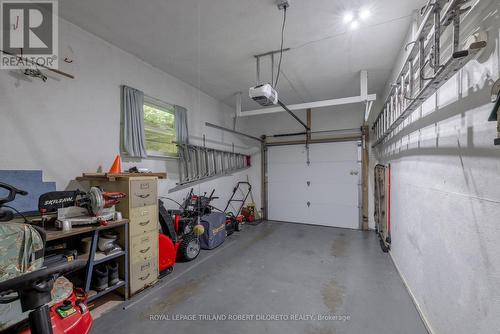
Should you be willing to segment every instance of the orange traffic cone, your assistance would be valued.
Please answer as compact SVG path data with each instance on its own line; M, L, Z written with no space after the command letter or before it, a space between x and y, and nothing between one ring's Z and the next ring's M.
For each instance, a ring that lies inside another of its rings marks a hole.
M121 159L120 155L117 155L108 173L117 174L121 173Z

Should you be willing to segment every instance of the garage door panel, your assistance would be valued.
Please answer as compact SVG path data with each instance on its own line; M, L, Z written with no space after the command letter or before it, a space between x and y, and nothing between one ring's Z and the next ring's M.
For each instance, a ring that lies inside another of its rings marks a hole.
M340 181L350 184L359 182L359 174L358 166L353 164L353 162L312 162L309 167L308 176L309 180L322 181L327 182L331 180ZM351 172L357 172L358 175L351 175Z
M291 182L272 182L268 184L268 188L269 198L276 199L280 199L295 200L300 201L307 202L308 195L307 193L308 191L306 183L298 182L293 183Z
M294 222L305 223L309 222L308 215L307 205L302 201L277 200L273 200L272 204L269 205L269 220L287 221Z
M350 185L343 184L326 183L311 186L310 192L316 192L316 194L310 194L311 202L314 202L326 204L331 203L332 205L337 204L357 206L358 200L358 190Z
M307 157L304 145L298 146L294 145L290 146L268 147L268 164L283 163L304 163L307 161Z
M284 181L288 182L293 179L297 177L297 175L303 175L307 166L305 163L300 164L296 163L278 163L274 164L268 168L268 176L269 180L276 181L281 182L279 181Z
M332 143L316 144L310 145L310 160L316 162L332 162L345 161L349 162L358 160L358 144L355 142L342 142L338 143Z
M310 165L306 163L306 154L304 145L272 147L268 150L268 219L321 225L354 228L359 228L358 190L359 176L358 148L357 143L349 142L347 143L326 143L310 145Z
M348 219L348 217L354 217L358 215L358 210L357 206L349 205L333 204L311 203L309 210L308 218L311 222L311 224L340 227L347 228L359 228L358 224L353 224L352 220Z

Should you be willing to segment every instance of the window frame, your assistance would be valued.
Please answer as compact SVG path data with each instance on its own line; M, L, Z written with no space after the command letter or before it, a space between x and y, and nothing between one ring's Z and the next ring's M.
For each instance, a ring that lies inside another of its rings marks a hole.
M160 109L165 112L173 114L174 118L174 124L173 129L175 137L175 140L177 140L177 134L175 118L176 119L175 105L157 99L149 96L144 95L143 107L144 109L144 105L148 105L154 108ZM170 159L178 159L179 157L178 151L175 153L165 153L157 151L151 151L146 148L147 158ZM144 119L144 132L146 132L146 125ZM147 140L145 134L145 144L147 147ZM169 109L174 109L171 113ZM145 111L143 116L145 118Z

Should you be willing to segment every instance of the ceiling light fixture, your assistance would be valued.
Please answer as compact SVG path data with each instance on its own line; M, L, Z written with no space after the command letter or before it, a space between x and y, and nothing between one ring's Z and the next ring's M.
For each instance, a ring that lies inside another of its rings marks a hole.
M353 13L349 12L346 12L343 19L345 23L350 23L354 18L354 17Z
M369 18L372 14L369 8L367 7L363 7L354 12L350 11L345 12L343 18L344 24L349 24L349 25L352 31L358 28L360 24L360 22L365 20Z
M371 14L370 10L367 8L362 8L359 12L359 18L363 20L368 18Z

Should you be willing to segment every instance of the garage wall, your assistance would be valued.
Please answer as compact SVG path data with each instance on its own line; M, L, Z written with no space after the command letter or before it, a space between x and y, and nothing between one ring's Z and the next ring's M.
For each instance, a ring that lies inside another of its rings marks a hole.
M497 333L500 326L500 271L499 244L500 190L499 183L500 161L500 147L492 145L496 134L496 123L486 121L493 105L490 101L491 84L499 77L499 58L500 2L482 0L466 18L466 31L474 31L477 26L488 31L488 47L478 59L472 61L433 96L428 99L420 110L415 111L408 121L409 125L377 153L380 161L392 165L391 214L392 256L428 325L433 333Z
M100 165L106 171L119 151L120 129L120 85L124 84L143 90L145 94L169 103L181 105L188 109L189 132L193 143L200 143L204 133L207 139L207 146L230 150L234 142L236 152L251 153L261 150L250 146L255 143L242 141L238 138L218 130L204 127L205 120L228 127L232 122L233 109L192 87L95 36L64 20L60 20L60 58L69 57L74 63L68 64L61 61L61 69L76 76L74 80L56 76L44 83L40 80L26 81L26 77L13 71L0 70L0 130L2 145L0 156L0 169L43 169L45 181L56 181L58 190L79 186L69 182L83 172L96 171ZM213 187L217 187L217 194L222 197L215 205L223 206L237 180L245 180L248 173L256 188L261 186L254 171L261 167L257 157L253 168L228 177L220 178L195 187L198 191L208 191ZM160 193L165 196L178 180L177 160L158 160L147 159L140 161L125 161L125 168L136 165L146 167L158 172L167 171L169 180L160 182ZM188 190L169 195L179 200ZM258 188L255 193L260 194Z

